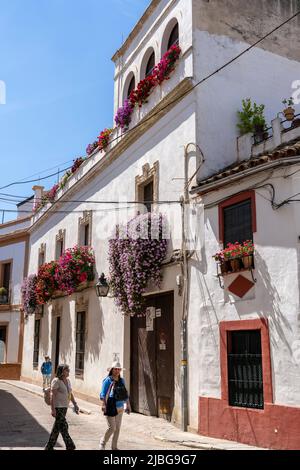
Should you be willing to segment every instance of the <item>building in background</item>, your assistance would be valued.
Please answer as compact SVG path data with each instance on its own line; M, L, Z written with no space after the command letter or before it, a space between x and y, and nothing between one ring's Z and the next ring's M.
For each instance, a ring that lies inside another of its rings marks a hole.
M24 316L21 307L21 286L24 278L27 274L27 268L29 244L29 238L28 231L31 217L22 212L29 201L25 201L22 203L18 204L18 218L14 220L0 225L0 379L20 379L23 343L23 338Z

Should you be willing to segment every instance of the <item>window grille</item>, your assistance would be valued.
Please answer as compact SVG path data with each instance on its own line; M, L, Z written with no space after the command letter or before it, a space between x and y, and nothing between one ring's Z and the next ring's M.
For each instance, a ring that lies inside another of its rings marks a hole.
M261 344L261 334L260 330L249 330L245 331L234 331L228 332L228 378L229 400L229 405L241 407L262 409L264 408L263 387L262 355Z
M33 367L38 367L39 357L39 353L40 333L40 319L36 320L35 319L34 328L34 339L33 358Z
M84 371L84 364L85 344L85 340L86 332L85 334L86 325L85 327L86 321L86 316L85 312L77 312L76 333L76 347L75 370L75 375L82 375Z

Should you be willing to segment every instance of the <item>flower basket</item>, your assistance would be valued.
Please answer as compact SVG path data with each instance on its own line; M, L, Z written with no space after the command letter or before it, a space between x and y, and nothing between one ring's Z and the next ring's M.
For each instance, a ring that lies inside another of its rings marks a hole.
M219 264L222 275L229 273L236 272L243 268L248 269L253 269L253 262L254 246L252 240L246 240L241 244L237 242L233 244L232 243L228 243L226 248L215 254L213 257Z

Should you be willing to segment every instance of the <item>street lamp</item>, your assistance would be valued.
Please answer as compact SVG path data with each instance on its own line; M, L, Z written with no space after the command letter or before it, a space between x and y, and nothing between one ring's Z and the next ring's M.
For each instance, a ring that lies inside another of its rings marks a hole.
M109 290L109 286L108 284L105 276L104 273L102 273L95 287L96 287L96 293L98 297L107 297Z

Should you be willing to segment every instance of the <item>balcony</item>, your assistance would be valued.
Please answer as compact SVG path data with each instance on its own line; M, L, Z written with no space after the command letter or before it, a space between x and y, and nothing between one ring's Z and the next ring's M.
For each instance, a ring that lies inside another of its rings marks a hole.
M275 149L292 141L300 138L300 114L298 114L293 121L281 120L280 116L272 120L271 126L265 132L262 139L258 140L252 133L246 134L237 138L237 147L238 159L239 161L260 155L270 153Z

